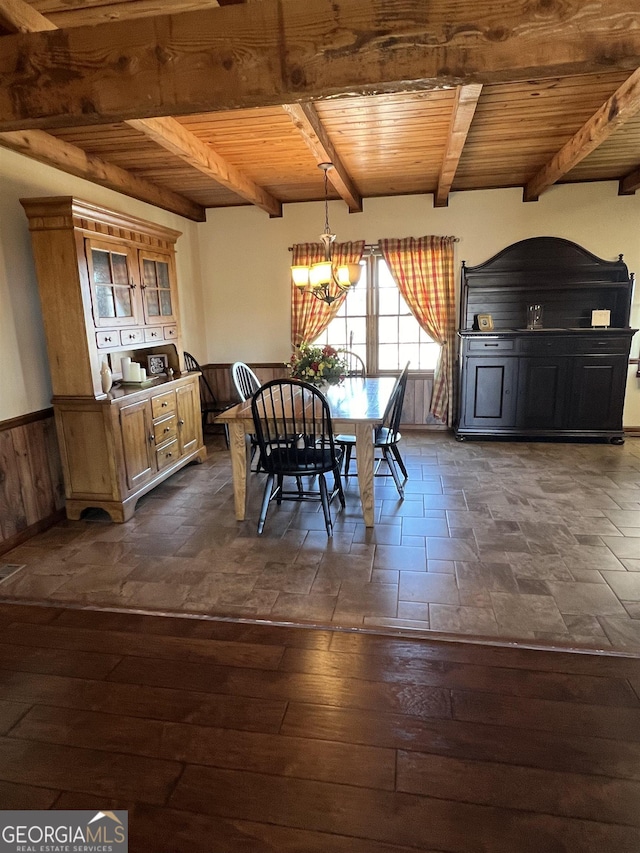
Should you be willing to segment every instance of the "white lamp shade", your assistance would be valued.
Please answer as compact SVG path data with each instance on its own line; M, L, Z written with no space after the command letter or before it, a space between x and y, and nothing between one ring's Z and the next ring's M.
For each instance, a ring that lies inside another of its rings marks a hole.
M330 261L323 261L323 262L312 264L309 273L309 283L311 287L315 287L330 283L332 278L332 266Z
M295 286L302 288L309 284L309 266L292 266L291 271L292 279Z
M338 267L337 272L337 279L339 286L345 289L349 287L357 284L360 278L362 268L359 263L350 263Z

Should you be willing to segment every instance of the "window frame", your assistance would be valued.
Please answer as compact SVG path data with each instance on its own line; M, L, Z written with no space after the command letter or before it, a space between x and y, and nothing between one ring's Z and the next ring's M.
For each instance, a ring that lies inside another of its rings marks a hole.
M365 250L362 261L365 266L366 296L365 305L366 303L365 330L366 340L365 345L367 374L375 376L397 375L397 369L379 369L379 337L378 333L379 307L378 264L384 258L379 248L374 247ZM436 368L418 368L412 369L410 366L409 373L414 378L433 378ZM321 343L325 343L326 329L317 340Z

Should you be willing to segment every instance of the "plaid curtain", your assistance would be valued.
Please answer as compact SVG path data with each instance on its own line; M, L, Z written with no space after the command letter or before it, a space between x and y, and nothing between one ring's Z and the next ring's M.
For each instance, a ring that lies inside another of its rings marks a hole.
M335 301L329 305L312 294L296 287L291 280L291 332L292 344L295 349L302 343L311 343L321 334L336 315L347 293L341 293ZM365 245L365 241L353 241L355 242L334 243L332 247L332 262L334 267L348 263L360 263ZM305 243L293 245L292 265L307 265L319 262L325 259L324 246L320 243Z
M440 357L435 372L433 390L429 413L451 427L453 416L456 331L453 237L426 236L421 238L389 239L380 240L379 245L383 256L401 293L420 325L441 347Z

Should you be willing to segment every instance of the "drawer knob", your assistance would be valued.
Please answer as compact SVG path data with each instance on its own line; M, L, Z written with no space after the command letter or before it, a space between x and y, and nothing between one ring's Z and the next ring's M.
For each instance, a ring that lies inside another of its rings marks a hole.
M182 426L184 425L185 421L182 419L181 418L178 422L179 425Z
M149 443L154 443L155 439L155 437L153 433L150 433L148 437Z
M166 458L171 458L173 454L171 453L173 452L169 452L166 454Z
M171 430L171 428L167 426L168 427L165 427L164 431L165 433L169 433Z
M161 406L163 407L167 407L168 403L169 402L165 401L163 402L162 402Z
M110 337L105 337L105 341L107 342L111 342L112 340L113 339L109 336Z

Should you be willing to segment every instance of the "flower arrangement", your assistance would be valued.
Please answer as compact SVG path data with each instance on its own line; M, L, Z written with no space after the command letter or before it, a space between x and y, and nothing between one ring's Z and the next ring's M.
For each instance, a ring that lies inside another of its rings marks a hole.
M317 386L324 383L337 384L343 380L347 372L347 364L340 355L340 351L328 345L323 347L302 343L292 355L290 363L286 364L290 371L290 376Z

